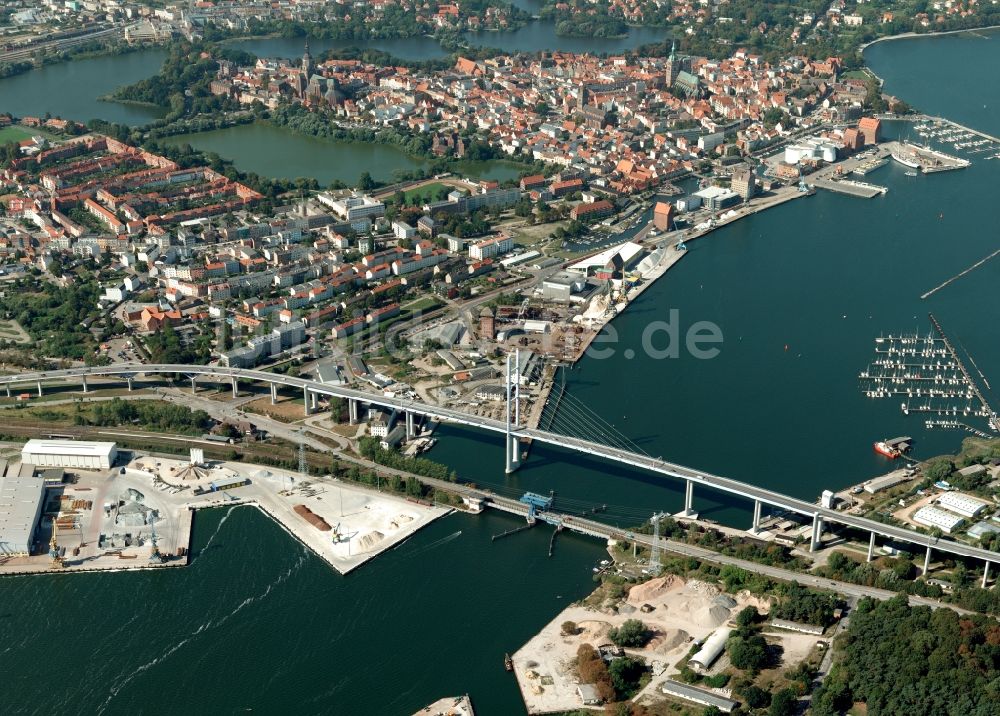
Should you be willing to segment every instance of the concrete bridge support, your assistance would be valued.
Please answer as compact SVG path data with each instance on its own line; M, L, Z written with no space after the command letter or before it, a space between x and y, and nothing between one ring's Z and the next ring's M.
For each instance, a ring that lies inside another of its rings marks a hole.
M194 394L197 392L196 381L196 376L192 375L191 377L190 375L191 389L191 393Z
M693 490L694 484L692 480L687 480L685 490L685 504L683 514L686 517L695 517L696 513L693 507Z
M922 574L924 576L928 575L929 570L932 551L932 548L929 544L926 551L925 557Z
M751 533L755 535L759 533L759 529L761 514L761 503L759 500L755 500L754 506L753 521L751 529Z
M10 384L8 384L4 387L6 387L6 395L7 399L12 397Z
M868 550L867 558L867 562L871 562L874 558L875 538L875 534L873 531L870 536L870 540Z
M821 546L821 542L823 526L823 520L819 513L814 513L814 517L812 529L812 533L810 543L810 552L814 552Z
M231 378L232 391L232 395L233 399L239 398L239 391L238 380L235 376Z
M133 389L133 378L131 377L126 377L128 391L131 392Z
M40 398L43 394L41 381L37 381L37 394Z
M406 429L406 437L408 441L416 437L415 420L415 415L410 411L406 411L405 415Z
M310 407L311 411L315 412L318 408L318 394L314 392L310 392L310 396L311 402Z
M505 471L508 475L514 472L520 467L520 446L518 437L508 434L506 438L506 451Z
M88 390L88 385L86 375L80 377L82 377L82 389L84 393L90 392Z
M360 405L358 399L348 399L349 424L354 425L359 424L359 409Z
M984 573L981 586L985 590L987 587L991 563L988 560L985 562Z
M276 404L277 398L277 384L271 382L270 387L270 397L272 405Z
M304 411L307 416L311 414L310 396L310 392L308 387L303 387L303 395Z

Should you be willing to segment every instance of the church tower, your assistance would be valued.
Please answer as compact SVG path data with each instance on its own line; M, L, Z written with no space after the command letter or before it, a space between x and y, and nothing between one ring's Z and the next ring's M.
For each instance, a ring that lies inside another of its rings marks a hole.
M305 44L304 54L302 60L302 73L305 77L307 83L312 71L312 58L309 49L308 41Z
M666 64L665 81L668 88L672 87L681 69L681 63L676 54L676 40L672 40L671 51Z

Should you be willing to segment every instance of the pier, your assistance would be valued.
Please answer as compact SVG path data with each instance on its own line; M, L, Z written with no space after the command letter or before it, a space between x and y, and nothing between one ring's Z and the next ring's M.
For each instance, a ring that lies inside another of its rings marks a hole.
M932 289L921 295L922 300L927 298L957 280L970 273L1000 254L1000 249L998 249L987 256L961 272L953 276Z
M812 181L815 187L839 193L857 197L869 199L884 194L888 191L887 187L851 180L836 180L817 178Z
M988 413L990 417L990 426L994 428L996 413L991 407L959 357L956 350L944 332L942 327L933 314L928 313L929 319L940 336L951 355L954 361L965 378L972 391L980 402L984 412Z

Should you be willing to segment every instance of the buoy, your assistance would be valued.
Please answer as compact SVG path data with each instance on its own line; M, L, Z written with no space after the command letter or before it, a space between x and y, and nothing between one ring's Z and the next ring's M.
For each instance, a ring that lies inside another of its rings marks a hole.
M786 351L788 351L789 348L788 344L785 344L784 349Z

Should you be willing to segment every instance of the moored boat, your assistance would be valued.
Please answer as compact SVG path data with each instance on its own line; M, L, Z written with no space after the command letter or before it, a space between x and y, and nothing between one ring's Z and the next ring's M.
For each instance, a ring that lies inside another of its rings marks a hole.
M901 451L889 445L884 441L879 441L874 443L873 447L876 452L890 459L898 459L901 455Z

